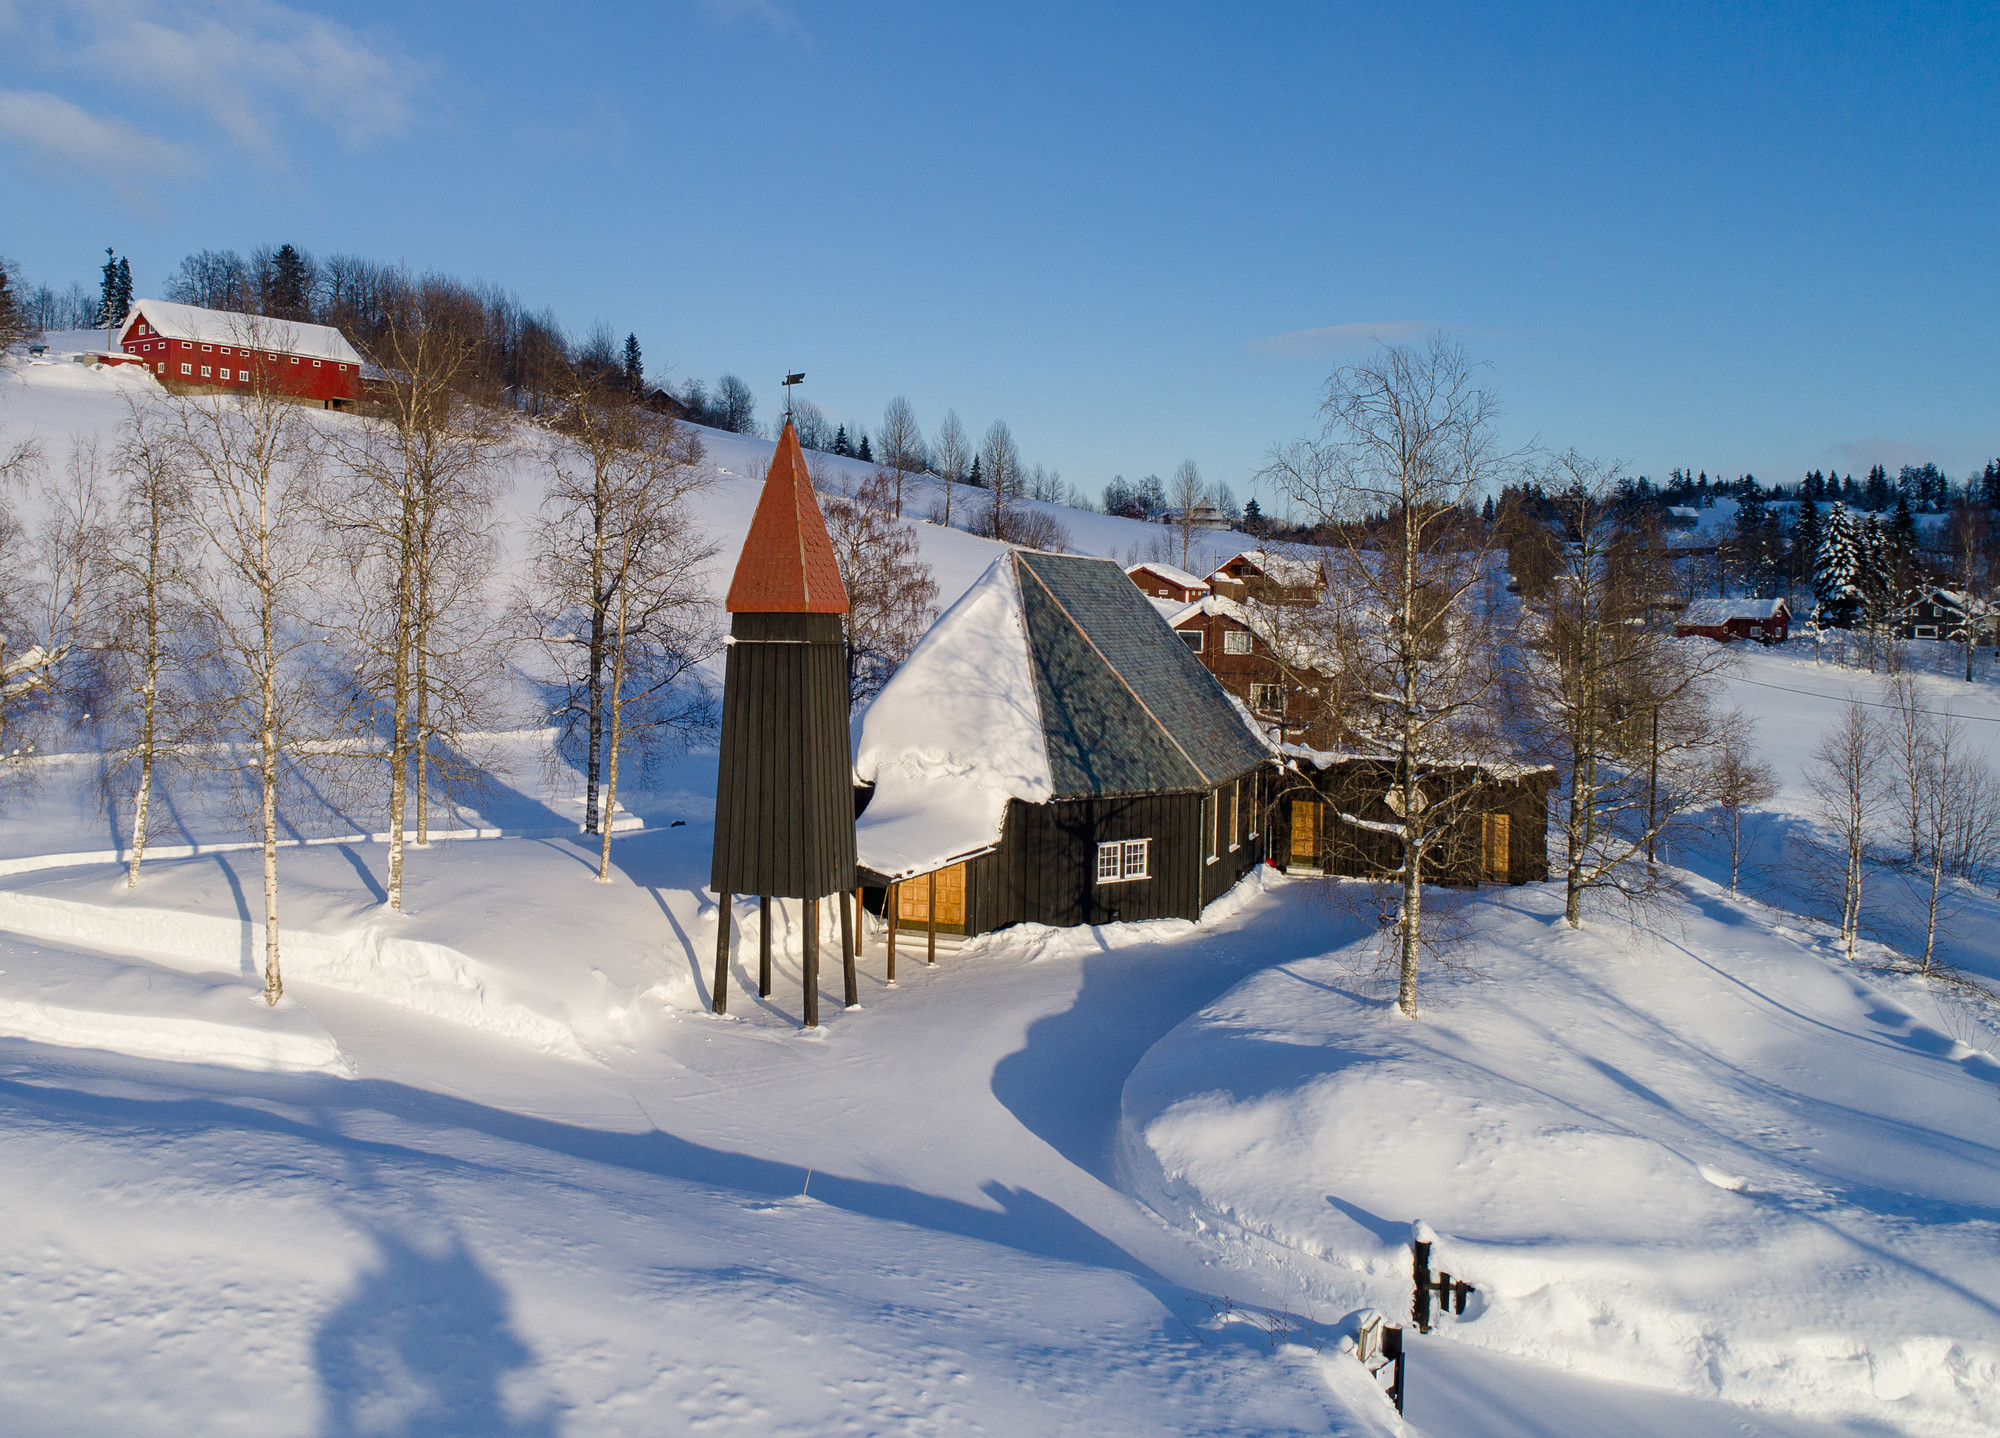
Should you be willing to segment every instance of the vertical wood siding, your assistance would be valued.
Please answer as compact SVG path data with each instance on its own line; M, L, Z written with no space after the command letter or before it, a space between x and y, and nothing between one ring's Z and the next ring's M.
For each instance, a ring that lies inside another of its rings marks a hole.
M847 669L839 617L833 614L735 614L726 660L715 835L710 886L715 892L815 899L853 887L855 867L854 795L849 754Z

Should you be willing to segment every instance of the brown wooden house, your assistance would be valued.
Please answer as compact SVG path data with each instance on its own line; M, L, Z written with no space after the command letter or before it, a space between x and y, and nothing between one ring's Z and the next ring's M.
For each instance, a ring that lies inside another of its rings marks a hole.
M1731 599L1697 599L1686 605L1675 620L1676 637L1701 636L1725 643L1753 639L1765 644L1785 642L1789 635L1790 612L1786 599L1735 598Z
M1301 660L1302 643L1286 644L1270 635L1271 621L1281 616L1263 614L1225 596L1208 596L1170 615L1169 622L1186 646L1275 741L1282 743L1326 743L1326 675Z
M1150 561L1130 566L1125 571L1139 589L1150 598L1189 603L1198 600L1211 592L1211 587L1206 581L1184 570L1162 562Z
M1394 835L1363 826L1368 823L1395 824L1399 819L1390 802L1398 774L1396 762L1385 756L1344 754L1293 748L1280 776L1272 785L1273 811L1269 821L1272 861L1285 871L1365 878L1388 878L1402 865L1401 843ZM1547 880L1548 810L1555 774L1553 767L1464 766L1439 769L1425 784L1461 811L1443 844L1430 852L1436 883L1462 886ZM1361 825L1343 820L1343 815L1364 821Z
M1242 551L1216 568L1206 579L1217 595L1240 601L1251 599L1274 604L1308 604L1318 602L1329 586L1324 562L1317 558L1305 559L1266 550Z

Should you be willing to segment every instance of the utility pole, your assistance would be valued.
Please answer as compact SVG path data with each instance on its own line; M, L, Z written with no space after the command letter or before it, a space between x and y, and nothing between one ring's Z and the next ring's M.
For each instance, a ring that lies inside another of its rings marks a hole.
M1652 708L1649 769L1648 822L1646 838L1646 853L1649 866L1654 862L1655 854L1658 747L1658 703Z

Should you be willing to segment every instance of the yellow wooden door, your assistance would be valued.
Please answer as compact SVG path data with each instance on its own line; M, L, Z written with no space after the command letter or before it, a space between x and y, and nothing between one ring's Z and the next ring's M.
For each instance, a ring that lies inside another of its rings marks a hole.
M962 863L936 871L937 924L963 927L965 920L965 888L966 866ZM899 883L897 914L899 925L924 925L929 917L930 875L919 875Z
M1293 861L1315 865L1319 860L1320 805L1317 801L1296 799L1291 803L1290 856Z
M1495 882L1507 882L1510 878L1510 816L1504 813L1484 815L1484 843L1486 876Z

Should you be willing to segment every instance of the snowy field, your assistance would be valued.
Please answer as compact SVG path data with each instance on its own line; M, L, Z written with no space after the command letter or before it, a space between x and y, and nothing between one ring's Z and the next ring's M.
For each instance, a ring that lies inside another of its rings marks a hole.
M47 758L0 818L0 1430L12 1434L1289 1433L1512 1435L1989 1434L2000 1429L2000 1074L1990 1013L1840 956L1803 869L1805 756L1848 690L1872 699L1874 682L1795 646L1747 656L1730 681L1784 787L1747 825L1753 857L1738 898L1712 845L1674 853L1680 886L1642 930L1607 916L1571 935L1546 887L1481 891L1469 975L1434 987L1422 1023L1401 1021L1370 980L1372 920L1356 892L1263 874L1212 906L1201 922L1003 932L885 974L881 934L864 946L860 1006L800 1032L796 921L781 913L779 980L767 1003L739 961L728 1019L706 1012L717 911L706 891L715 757L692 753L628 796L611 885L595 884L574 776L546 772L535 731L493 737L483 788L432 820L449 837L410 854L404 914L382 908L380 816L347 799L289 816L297 842L284 851L287 999L267 1011L256 980L258 864L222 804L178 801L136 890L123 887L120 817L99 796L90 755ZM1438 1264L1479 1286L1468 1312L1411 1341L1409 1417L1401 1422L1339 1342L1363 1309L1406 1314L1410 1223L1438 1231ZM129 377L49 364L0 380L0 433L39 432L58 467L74 435L115 432ZM707 521L733 561L771 444L718 434ZM2000 981L2000 904L1970 893L1955 903L1945 955L1971 974ZM998 550L960 531L918 526L948 605ZM1144 555L1157 529L1061 510L1079 551ZM2000 735L2000 688L1925 680L1981 731ZM1885 891L1884 939L1901 943L1899 898ZM521 459L515 509L533 504L532 456Z

